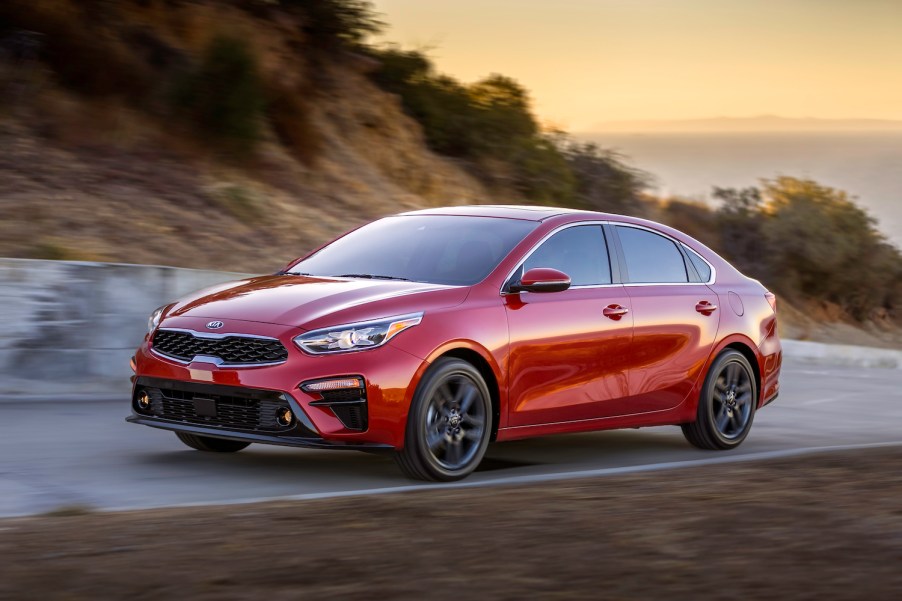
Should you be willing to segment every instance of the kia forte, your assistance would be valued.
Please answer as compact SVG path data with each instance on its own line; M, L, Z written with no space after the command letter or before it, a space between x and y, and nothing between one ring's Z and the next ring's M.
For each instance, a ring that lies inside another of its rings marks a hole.
M776 329L776 298L758 282L747 277L702 243L667 226L638 218L548 207L465 206L409 212L379 219L350 232L296 260L277 273L214 286L157 309L150 317L146 337L133 357L132 423L173 431L186 446L206 452L233 453L253 443L303 447L387 452L411 478L439 481L460 480L478 467L490 443L551 434L678 424L689 443L705 450L735 449L748 436L756 411L777 397L782 353Z

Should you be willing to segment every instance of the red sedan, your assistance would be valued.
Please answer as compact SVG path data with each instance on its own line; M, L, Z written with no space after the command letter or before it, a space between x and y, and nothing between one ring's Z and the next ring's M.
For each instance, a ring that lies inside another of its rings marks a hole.
M689 442L702 449L732 449L747 438L756 410L777 397L781 362L774 295L696 240L665 226L638 218L546 207L470 206L410 212L374 221L320 248L276 274L220 285L156 310L150 318L147 337L135 355L131 422L174 431L182 442L200 451L235 452L252 443L391 452L404 472L413 478L448 481L463 478L477 468L490 442L567 432L679 424Z

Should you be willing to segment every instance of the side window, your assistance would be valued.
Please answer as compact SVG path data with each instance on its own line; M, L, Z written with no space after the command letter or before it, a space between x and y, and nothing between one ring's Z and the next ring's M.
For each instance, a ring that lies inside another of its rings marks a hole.
M643 229L621 226L616 226L625 258L629 279L633 283L676 283L689 282L685 262L682 254L674 242L665 237Z
M567 228L555 234L543 243L524 263L524 271L532 268L543 267L556 269L568 275L573 286L607 284L612 283L610 265L602 227L597 225L586 225Z
M711 278L711 267L704 261L700 255L690 248L685 246L688 255L692 263L699 275L703 283L707 283Z

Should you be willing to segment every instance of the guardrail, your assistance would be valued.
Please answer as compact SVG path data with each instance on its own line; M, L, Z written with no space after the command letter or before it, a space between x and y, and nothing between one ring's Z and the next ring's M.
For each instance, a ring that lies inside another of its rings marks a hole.
M246 274L139 265L18 259L0 259L0 398L71 398L118 395L127 397L129 389L129 359L145 335L148 315L156 308L192 291L242 277Z
M0 400L29 400L123 398L129 395L129 358L144 336L147 317L155 308L197 289L244 277L248 274L141 265L14 259L0 259ZM902 369L902 351L784 340L784 356L790 361Z

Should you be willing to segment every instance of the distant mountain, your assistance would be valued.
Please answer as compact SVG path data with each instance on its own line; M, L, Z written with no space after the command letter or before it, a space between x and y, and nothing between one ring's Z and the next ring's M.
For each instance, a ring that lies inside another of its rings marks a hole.
M902 131L902 121L871 119L830 119L808 118L789 118L771 115L763 115L751 117L723 117L682 120L654 120L610 121L597 124L585 133L641 133L645 132L664 133L721 133L786 132L839 132L844 131L857 132Z

